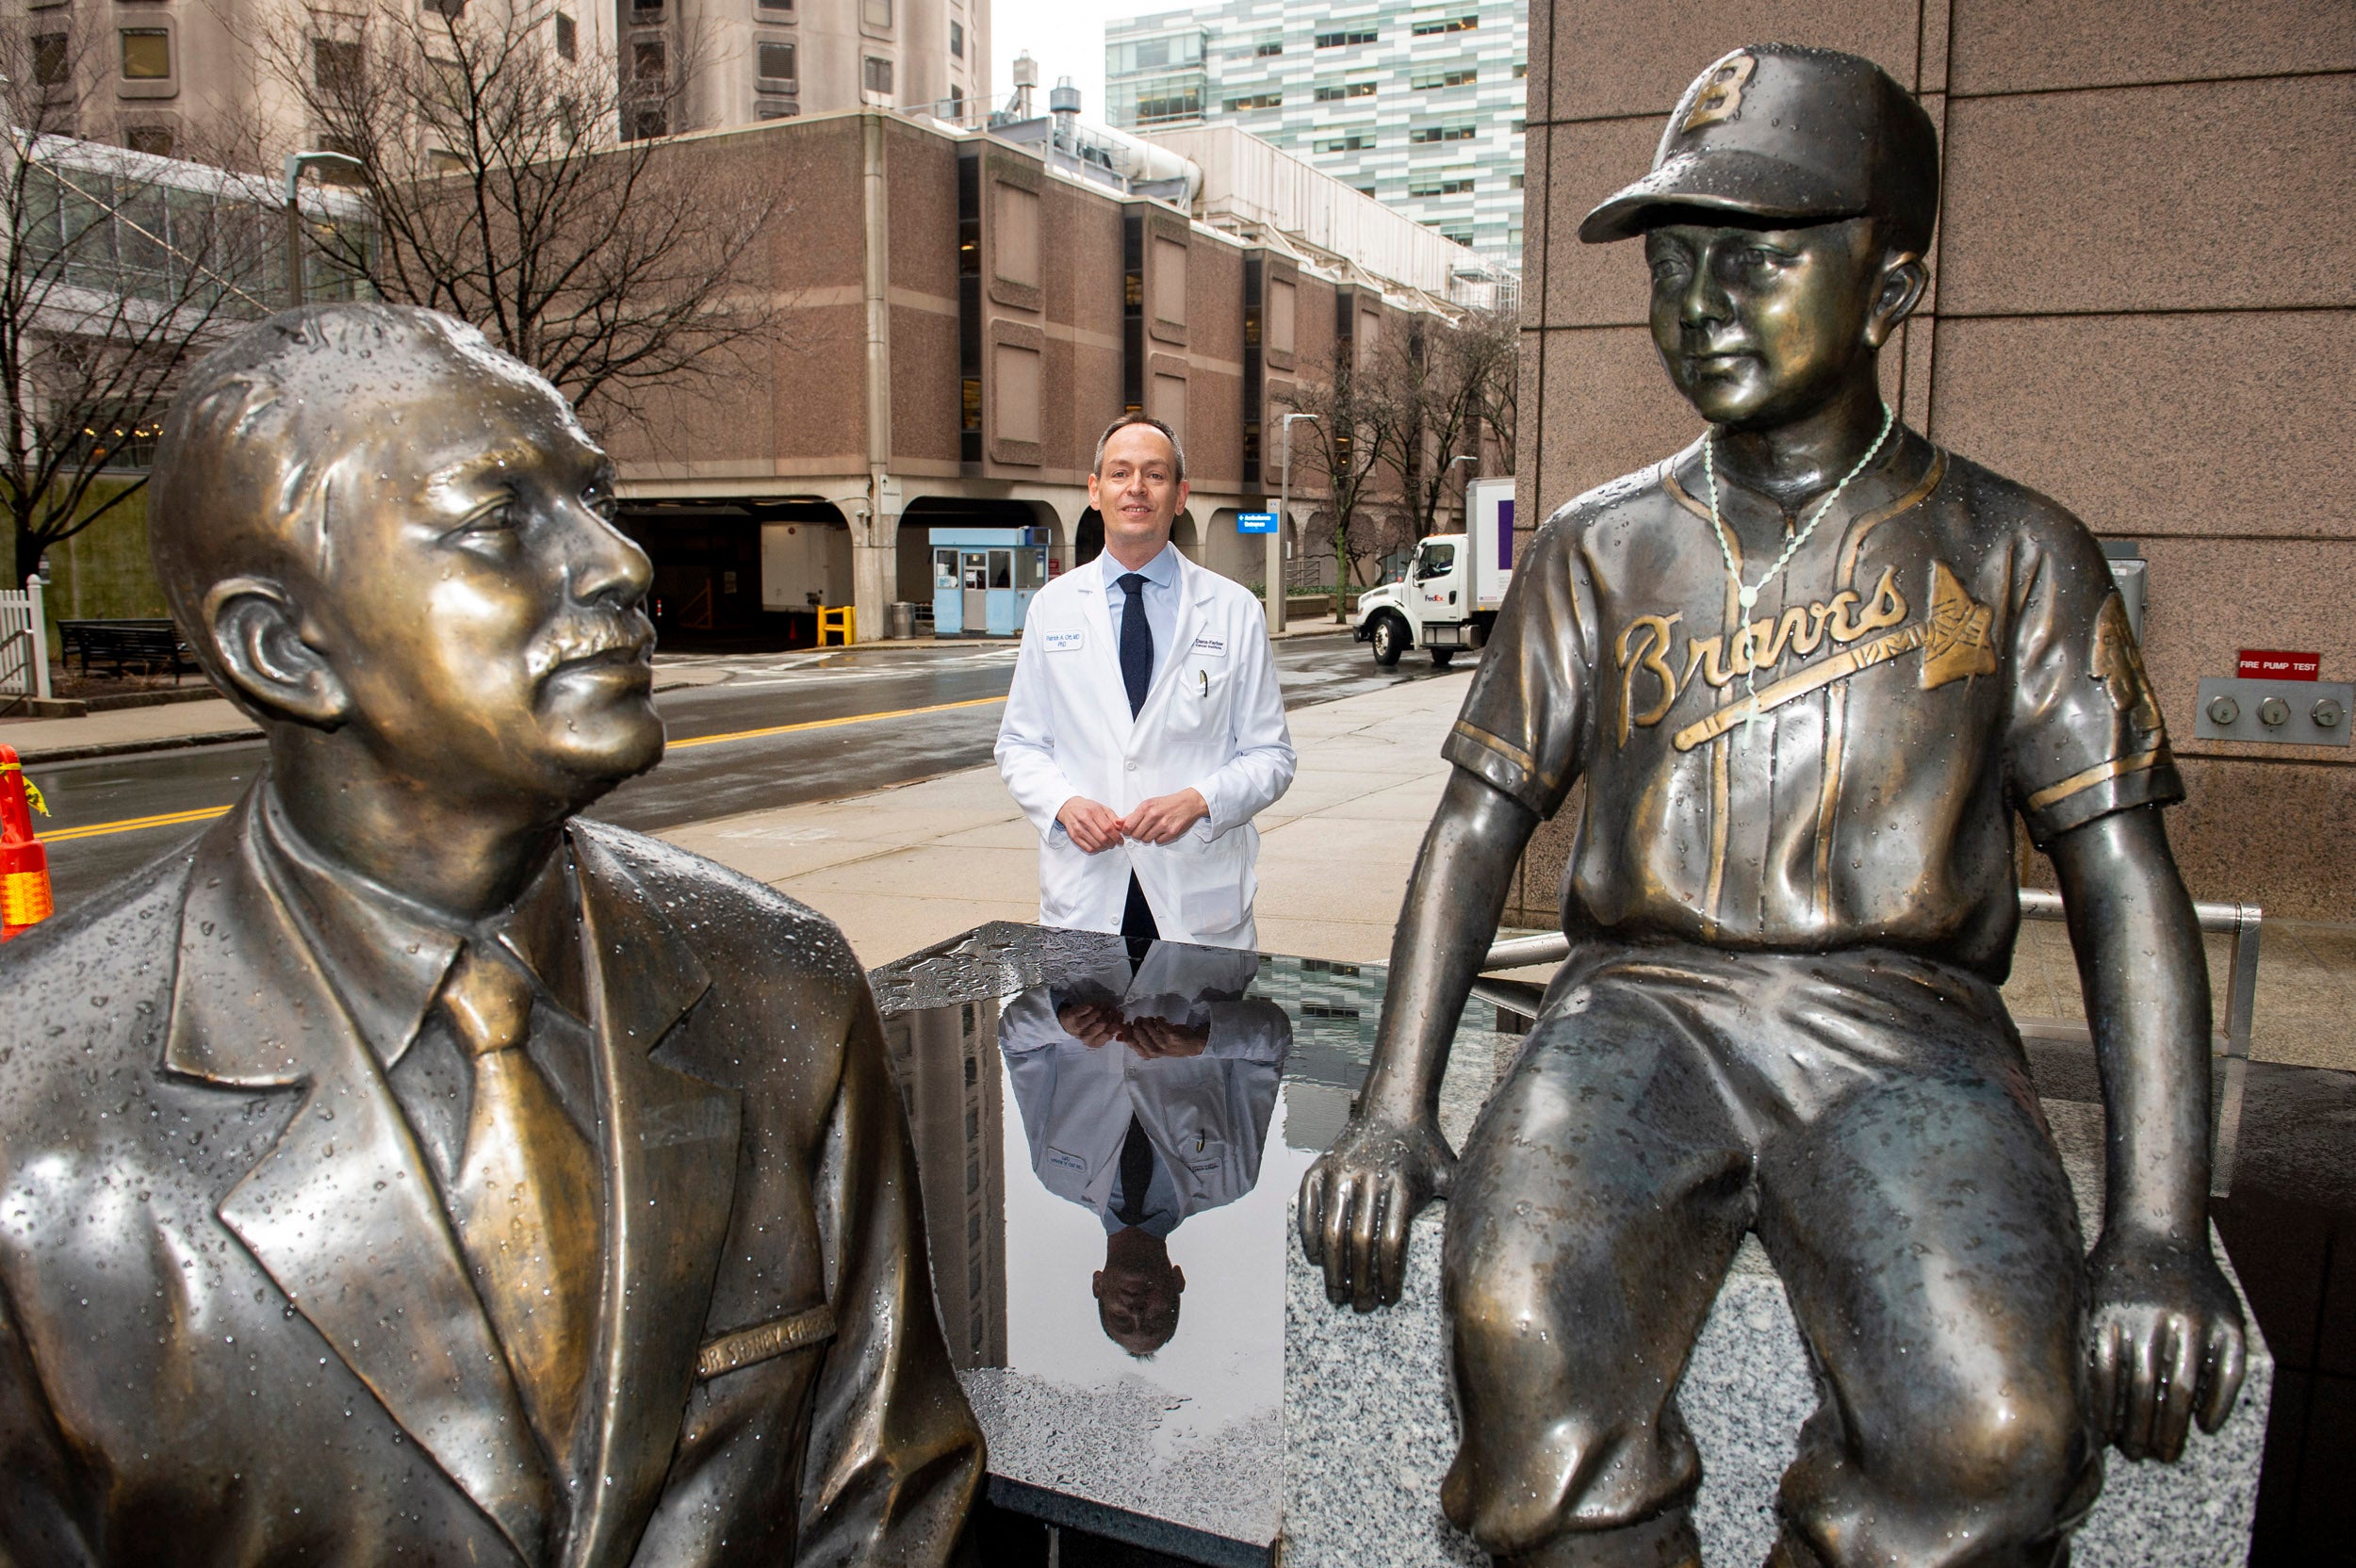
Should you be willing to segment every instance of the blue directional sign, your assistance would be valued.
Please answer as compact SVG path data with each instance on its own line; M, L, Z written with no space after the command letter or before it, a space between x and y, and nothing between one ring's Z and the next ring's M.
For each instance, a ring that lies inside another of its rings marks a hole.
M1239 534L1274 534L1277 531L1277 514L1273 512L1239 512L1236 517L1236 528Z

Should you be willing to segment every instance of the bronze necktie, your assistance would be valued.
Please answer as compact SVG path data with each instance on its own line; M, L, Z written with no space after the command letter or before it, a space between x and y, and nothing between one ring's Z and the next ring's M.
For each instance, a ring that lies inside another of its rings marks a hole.
M597 1325L602 1184L590 1151L524 1048L532 1001L532 983L513 961L470 942L453 965L441 999L472 1067L472 1101L463 1156L450 1196L450 1212L487 1314L504 1349L532 1423L560 1462L567 1452Z

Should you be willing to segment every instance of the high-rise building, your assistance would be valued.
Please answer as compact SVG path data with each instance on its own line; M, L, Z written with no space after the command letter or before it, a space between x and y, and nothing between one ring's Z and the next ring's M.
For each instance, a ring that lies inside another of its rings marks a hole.
M1300 6L1281 0L1223 0L1106 24L1106 115L1118 127L1144 131L1203 121L1232 121L1381 202L1493 258L1513 262L1521 246L1526 40L1525 8L1515 0L1333 0Z
M647 42L694 52L696 62L685 96L691 124L670 129L706 130L871 106L927 108L943 119L962 121L986 112L990 94L990 0L612 0L619 8L625 57Z
M624 134L679 134L872 106L927 110L949 121L977 120L990 106L990 0L552 0L531 6L531 24L562 58L612 57L619 72L683 80L673 110L653 122L619 127ZM307 59L320 72L364 65L365 49L403 43L403 28L377 22L368 5L312 12L310 50L258 41L286 24L273 0L232 0L187 8L109 0L30 0L28 30L56 81L42 84L74 103L56 128L162 155L225 155L245 145L271 167L280 154L319 143L299 102L263 61L268 52ZM528 0L479 0L463 18L483 25L521 11ZM427 12L442 11L445 0L425 0Z

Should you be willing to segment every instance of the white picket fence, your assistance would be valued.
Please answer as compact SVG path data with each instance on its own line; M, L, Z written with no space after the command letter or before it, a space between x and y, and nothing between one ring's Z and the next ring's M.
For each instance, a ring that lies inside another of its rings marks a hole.
M0 694L48 699L51 694L48 650L41 582L37 576L28 578L23 591L0 591Z

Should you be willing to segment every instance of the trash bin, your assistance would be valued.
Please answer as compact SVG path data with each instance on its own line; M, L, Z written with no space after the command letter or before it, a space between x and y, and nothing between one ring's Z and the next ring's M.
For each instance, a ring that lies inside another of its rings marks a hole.
M916 604L906 601L897 601L891 604L888 611L888 635L892 640L906 640L914 637Z

